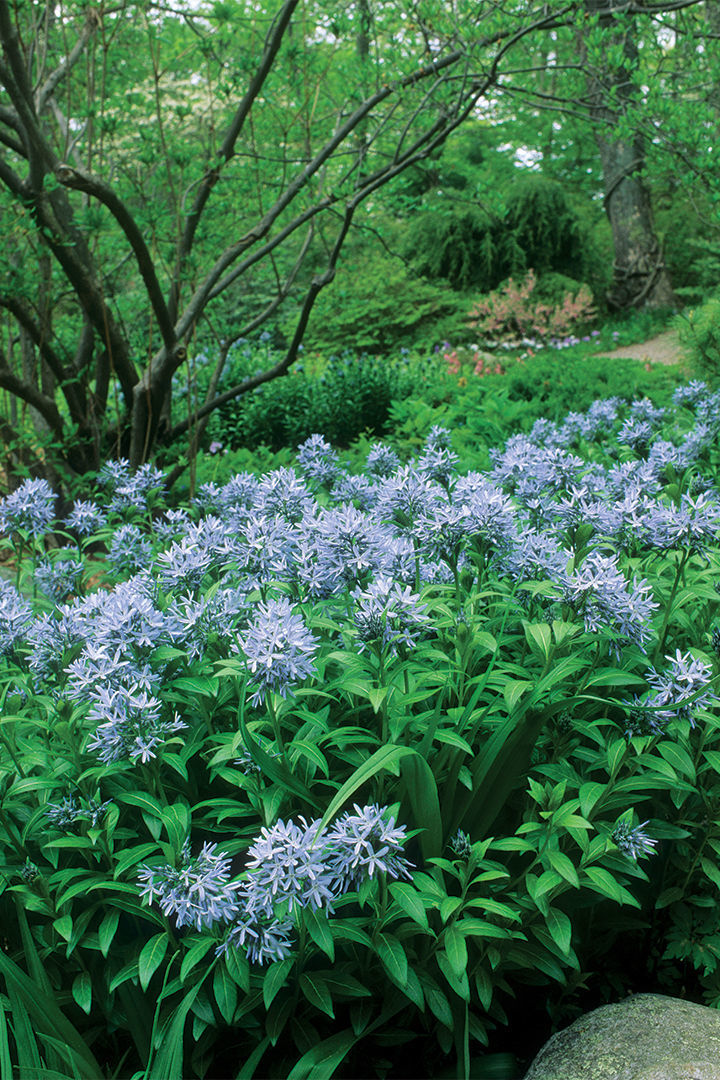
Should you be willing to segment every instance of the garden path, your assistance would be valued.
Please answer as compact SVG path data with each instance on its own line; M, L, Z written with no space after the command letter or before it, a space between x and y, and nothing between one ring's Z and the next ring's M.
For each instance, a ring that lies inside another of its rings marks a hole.
M670 329L643 343L623 347L607 352L597 354L597 357L610 359L621 358L637 359L652 363L671 364L682 362L684 358L684 351L679 339L678 330Z

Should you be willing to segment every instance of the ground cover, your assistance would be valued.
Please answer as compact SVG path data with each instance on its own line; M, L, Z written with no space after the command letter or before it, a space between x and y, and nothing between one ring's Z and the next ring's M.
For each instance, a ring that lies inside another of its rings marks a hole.
M609 997L648 981L671 990L677 984L713 1004L719 997L714 899L720 876L720 735L715 692L718 666L718 394L698 381L667 395L667 404L612 397L558 420L540 419L495 448L485 473L461 467L449 432L435 426L408 461L380 442L352 472L322 436L302 445L294 466L202 484L190 505L167 507L158 470L107 464L90 496L61 509L45 481L30 480L0 502L0 522L15 581L0 583L2 920L0 1057L4 1070L53 1070L55 1076L337 1076L469 1075L485 1051L498 1052L515 999L525 1014L541 1000L567 1016L589 993ZM516 1037L505 1075L512 1077L537 1047Z

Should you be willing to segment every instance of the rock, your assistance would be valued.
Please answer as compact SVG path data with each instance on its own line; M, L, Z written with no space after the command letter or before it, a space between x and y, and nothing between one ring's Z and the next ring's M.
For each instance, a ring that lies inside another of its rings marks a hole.
M720 1080L720 1011L672 997L652 994L637 994L617 1004L601 1007L575 1021L570 1027L554 1035L535 1058L524 1080Z

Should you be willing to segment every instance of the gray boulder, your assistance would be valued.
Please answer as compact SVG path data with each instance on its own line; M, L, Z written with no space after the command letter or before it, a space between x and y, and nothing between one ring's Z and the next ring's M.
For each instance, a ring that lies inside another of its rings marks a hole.
M554 1035L534 1060L524 1080L720 1080L720 1011L676 998L653 994L637 994L617 1004L601 1007L577 1020L568 1028Z

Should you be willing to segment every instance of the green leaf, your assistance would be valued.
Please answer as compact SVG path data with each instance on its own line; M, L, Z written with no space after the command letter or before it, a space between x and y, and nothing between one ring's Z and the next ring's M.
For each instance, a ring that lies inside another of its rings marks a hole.
M572 925L570 920L566 913L554 908L550 908L545 917L549 932L552 938L557 944L561 951L566 954L570 953L572 934Z
M224 963L219 963L215 968L213 978L213 993L220 1013L228 1025L231 1025L237 1004L237 986L228 973Z
M180 981L184 982L188 975L207 953L215 943L211 938L204 937L194 941L188 949L182 961L180 969Z
M317 972L307 973L301 975L299 981L300 988L306 999L314 1006L329 1016L334 1019L334 1013L331 995L323 978Z
M640 907L639 902L622 886L618 883L609 871L601 867L591 866L585 868L584 872L589 880L588 885L602 895L606 896L622 904L629 904L635 907Z
M357 1043L357 1037L348 1030L332 1036L316 1044L298 1060L288 1076L288 1080L332 1080L338 1067L352 1047Z
M316 744L306 740L293 740L290 750L293 761L297 755L303 757L317 766L326 778L329 777L329 766L325 756Z
M349 998L368 997L372 996L372 991L348 971L343 971L335 968L331 971L323 974L330 991L336 998Z
M558 850L549 848L546 852L547 858L554 870L563 878L575 887L579 887L579 881L577 871L574 865L568 856Z
M550 627L545 623L529 623L523 619L523 627L526 639L531 651L537 655L545 662L549 659L552 646L552 637Z
M311 938L332 962L335 954L334 941L327 914L317 909L308 907L303 910L303 920Z
M257 1074L257 1068L264 1054L271 1042L270 1038L267 1037L261 1040L246 1060L236 1077L235 1080L254 1080Z
M709 879L720 889L720 870L716 864L706 857L703 857L701 861L702 870Z
M73 1074L85 1080L96 1080L105 1073L88 1048L86 1041L66 1018L58 1007L53 997L46 993L0 950L0 974L3 978L7 989L23 1006L31 1020L35 1031L54 1039L58 1047L62 1048L62 1056L68 1063ZM16 1044L18 1035L16 1029L15 1034Z
M297 1002L289 995L283 998L276 998L267 1012L265 1022L265 1029L273 1046L276 1045L286 1026L287 1022L294 1013Z
M248 992L250 988L250 978L249 963L244 953L240 950L231 947L224 953L224 962L231 977L244 993Z
M108 991L111 993L125 982L136 977L138 973L138 961L134 960L126 964L114 975L109 984Z
M425 930L429 930L428 918L425 907L416 889L411 885L405 882L394 882L389 885L389 890L393 899L398 905L411 919Z
M496 652L498 648L497 640L491 633L482 630L473 632L473 644L478 645L492 654Z
M92 983L90 973L84 970L76 976L72 985L72 994L74 999L86 1015L90 1015L92 1000Z
M137 807L145 813L162 821L162 808L159 802L153 796L146 792L136 791L138 792L124 792L118 793L115 797L118 802Z
M11 1012L13 1033L15 1042L18 1065L20 1076L35 1076L42 1071L42 1064L36 1037L26 1006L25 1001L15 985L10 984L7 988Z
M217 683L215 679L207 677L192 677L182 676L173 680L171 684L171 690L193 695L213 697L217 688Z
M442 951L437 954L437 964L451 989L465 1002L469 1002L470 998L470 989L466 970L459 976L451 964L446 952Z
M116 858L115 868L113 876L117 879L127 870L149 856L157 854L159 846L155 843L145 843L139 845L133 846L120 853Z
M444 932L442 936L442 941L451 967L456 976L460 979L466 971L468 956L466 943L463 934L454 926L450 926Z
M609 745L607 753L607 765L609 774L611 780L615 778L626 755L627 749L627 741L623 738L617 738Z
M201 984L197 984L183 999L173 1012L164 1030L159 1047L142 1080L183 1080L184 1044L184 1031L187 1015L199 992Z
M294 959L285 959L285 960L272 963L265 973L263 981L263 1000L267 1010L274 999L285 983L294 963Z
M374 713L378 714L386 697L387 697L389 690L389 686L382 686L377 688L367 687L366 692L367 696L372 706Z
M308 786L299 779L288 767L283 759L271 756L252 737L243 718L239 718L239 727L242 734L244 745L257 765L269 779L279 784L284 790L288 790L316 809L320 810L320 804Z
M375 950L391 979L402 987L406 980L408 967L407 957L400 941L393 935L378 933L373 942Z
M696 771L692 760L686 750L676 743L667 741L664 741L657 744L657 749L664 759L674 767L680 774L685 776L693 783L696 778Z
M426 976L421 976L421 983L426 1001L431 1011L438 1021L451 1031L454 1025L452 1011L447 997L437 986L433 980Z
M190 811L187 804L177 802L162 809L162 820L168 835L169 842L179 855L188 836L190 825Z
M166 931L153 936L143 947L138 958L138 973L142 989L146 990L153 975L162 962L169 943L169 936Z
M706 750L703 753L703 757L714 770L720 775L720 751Z
M0 998L0 1077L7 1077L9 1078L13 1076L13 1068L11 1060L8 1032L8 1028L4 1005Z
M673 886L662 891L657 898L655 905L656 909L661 909L683 899L684 895L684 891L677 886Z
M360 765L343 785L331 801L320 823L318 833L324 829L332 818L349 798L364 784L378 773L384 770L398 772L399 763L405 756L416 753L412 748L387 744L379 749Z
M66 942L69 941L72 934L73 921L71 916L67 914L53 921L53 926L57 932Z
M403 759L400 769L405 795L412 811L412 819L417 822L421 829L419 840L424 859L440 856L442 849L443 831L441 810L437 786L432 770L425 758L414 752Z
M513 712L515 707L522 697L533 685L532 681L524 680L507 680L503 686L503 695L509 712Z

